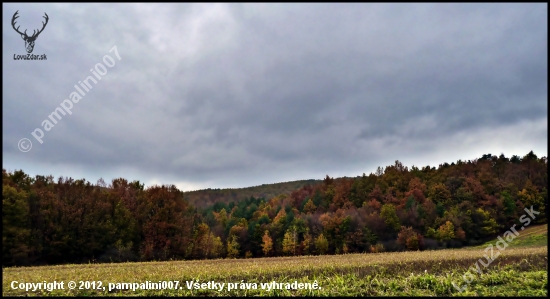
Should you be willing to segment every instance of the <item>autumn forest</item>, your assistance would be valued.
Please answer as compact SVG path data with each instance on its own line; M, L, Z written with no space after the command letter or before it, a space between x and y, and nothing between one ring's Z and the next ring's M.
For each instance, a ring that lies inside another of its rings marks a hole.
M352 178L333 178L328 175L322 181L310 180L290 191L267 197L243 196L231 201L214 199L206 205L190 200L188 194L171 185L145 187L142 183L119 178L107 184L101 179L95 185L83 179L42 176L30 177L21 170L10 172L3 169L3 196L2 209L3 231L3 266L12 266L164 260L265 257L436 249L479 245L517 224L527 208L539 212L533 223L547 223L545 210L548 204L547 157L538 158L532 151L522 157L486 154L478 159L441 164L437 167L407 167L398 161L373 173Z

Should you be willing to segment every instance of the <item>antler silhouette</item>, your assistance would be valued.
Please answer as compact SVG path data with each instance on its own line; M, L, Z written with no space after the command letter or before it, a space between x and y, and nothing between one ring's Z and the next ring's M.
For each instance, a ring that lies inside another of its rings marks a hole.
M33 36L31 37L37 37L45 28L48 22L49 18L47 14L45 12L44 14L46 15L42 17L45 18L45 23L43 22L42 21L43 25L42 29L41 29L36 33L35 34L33 30Z
M25 33L20 32L18 29L20 27L19 25L16 29L15 26L16 24L15 20L20 17L18 15L17 17L18 11L15 12L17 13L14 13L11 23L12 23L12 26L15 31L21 35L26 35L26 31L25 29Z
M20 17L20 16L16 15L18 14L18 11L15 11L17 12L13 15L12 22L12 26L16 32L22 35L25 35L25 37L32 38L36 38L45 28L49 20L49 16L45 13L45 16L42 17L45 18L45 22L41 22L43 23L43 27L36 32L38 30L33 30L33 35L29 37L26 33L27 31L26 29L25 32L21 32L18 30L20 26L16 27L18 28L15 27L16 23L16 19Z

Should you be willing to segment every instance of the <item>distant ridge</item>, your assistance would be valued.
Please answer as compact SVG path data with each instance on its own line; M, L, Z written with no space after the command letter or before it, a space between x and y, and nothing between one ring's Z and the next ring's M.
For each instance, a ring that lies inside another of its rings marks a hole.
M310 179L268 184L264 184L256 186L241 188L206 189L184 192L185 198L193 205L199 208L204 208L212 205L217 202L221 202L228 203L233 201L237 202L241 200L250 198L250 197L270 199L279 195L284 194L288 195L292 192L306 185L314 185L324 182L321 180Z

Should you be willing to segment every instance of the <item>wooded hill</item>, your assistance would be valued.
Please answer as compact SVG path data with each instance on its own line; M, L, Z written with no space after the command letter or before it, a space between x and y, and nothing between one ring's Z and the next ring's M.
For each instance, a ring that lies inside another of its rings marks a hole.
M271 256L417 250L478 245L497 236L515 224L518 228L533 223L547 223L546 208L548 204L547 157L538 158L532 151L523 157L485 154L479 159L440 164L438 168L429 166L408 168L398 161L373 173L355 178L334 179L327 175L321 184L284 183L298 187L289 194L265 197L236 192L232 195L237 201L226 202L226 197L213 197L209 200L224 199L198 210L199 199L187 200L188 195L171 185L145 187L138 181L129 182L123 178L115 179L108 185L101 181L94 185L87 181L60 177L56 182L52 176L30 177L22 171L8 172L3 168L3 195L2 210L3 232L3 266L19 265L222 258L241 258Z

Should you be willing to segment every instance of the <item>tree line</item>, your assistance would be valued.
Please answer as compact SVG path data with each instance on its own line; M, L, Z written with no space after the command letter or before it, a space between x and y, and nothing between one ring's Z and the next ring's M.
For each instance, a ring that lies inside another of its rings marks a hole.
M10 172L3 169L3 266L76 263L255 257L435 249L479 244L516 224L529 207L538 212L534 223L546 223L547 189L547 157L538 158L532 151L523 157L485 154L479 159L442 164L437 167L405 167L398 161L367 176L334 179L327 175L321 184L306 185L292 192L267 199L251 197L232 202L219 202L200 209L189 203L184 194L173 185L152 186L147 188L138 181L129 182L122 178L115 179L108 185L101 179L94 185L84 179L60 178L55 182L52 176L29 176L21 170Z

